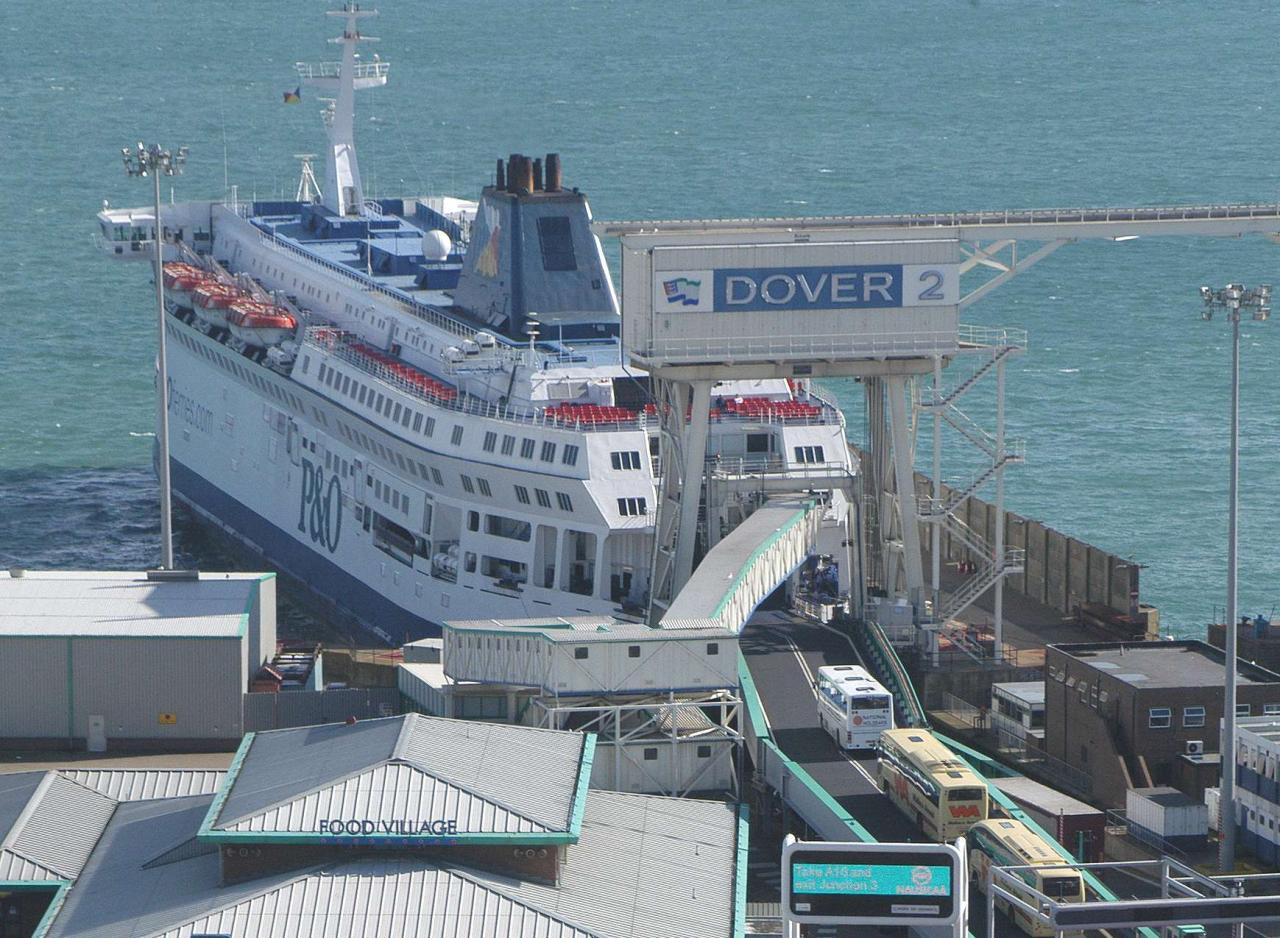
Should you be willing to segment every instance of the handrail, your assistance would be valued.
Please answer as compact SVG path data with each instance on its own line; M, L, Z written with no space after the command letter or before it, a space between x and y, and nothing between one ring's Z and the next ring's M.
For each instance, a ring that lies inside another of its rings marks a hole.
M314 254L272 233L258 228L257 232L262 243L270 248L290 252L355 282L363 290L381 295L403 306L406 311L438 328L464 340L472 338L479 328L448 316L434 307L421 303L402 293L378 283L366 274ZM506 337L495 335L496 341L503 346L503 353L516 357L525 354L525 349L515 347Z
M1226 203L1209 205L1094 208L1087 207L965 212L786 217L766 218L692 219L598 222L595 227L602 234L613 235L696 230L709 227L719 230L737 223L749 228L774 227L956 227L976 225L1005 225L1086 222L1151 221L1189 221L1220 218L1280 218L1280 203Z
M299 77L304 80L320 78L338 78L341 74L342 63L338 61L313 63L295 62L295 69ZM358 63L354 65L354 77L358 79L377 78L385 78L389 71L390 63L383 61L368 63Z
M917 696L911 681L895 650L878 624L867 619L855 620L840 614L837 619L847 630L858 650L871 659L868 663L878 672L875 676L888 686L902 706L906 721L911 726L928 727L927 715Z
M331 356L355 367L371 378L393 389L445 411L456 412L528 426L540 426L569 431L588 432L614 432L633 429L645 429L658 418L642 413L635 414L634 420L623 422L570 421L558 418L549 409L537 410L518 409L461 392L452 400L445 399L413 384L386 368L367 361L346 347L344 339L337 334L341 331L329 326L310 326L304 333L301 344L327 356Z

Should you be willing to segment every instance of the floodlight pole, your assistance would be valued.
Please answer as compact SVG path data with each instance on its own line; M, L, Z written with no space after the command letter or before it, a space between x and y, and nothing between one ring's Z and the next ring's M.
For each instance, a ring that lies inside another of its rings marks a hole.
M1236 835L1234 803L1238 635L1237 596L1238 575L1238 505L1240 320L1242 307L1252 308L1255 321L1264 321L1269 317L1272 288L1267 284L1249 290L1238 284L1229 284L1219 291L1202 285L1200 292L1204 305L1202 319L1211 320L1216 309L1224 310L1232 324L1232 350L1229 484L1226 618L1224 634L1224 698L1223 725L1220 742L1221 777L1219 789L1219 870L1224 873L1234 870Z
M149 148L139 141L135 149L125 148L121 151L126 172L130 176L152 177L154 201L154 273L157 309L157 417L158 475L160 487L161 529L161 569L174 569L172 533L167 382L166 329L164 298L160 179L161 174L171 176L180 173L187 157L187 147L181 147L175 155L153 143Z

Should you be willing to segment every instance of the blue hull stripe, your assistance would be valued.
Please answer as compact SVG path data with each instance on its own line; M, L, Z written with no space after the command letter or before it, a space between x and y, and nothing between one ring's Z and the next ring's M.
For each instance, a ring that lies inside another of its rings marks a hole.
M440 626L405 610L327 558L310 549L269 521L171 457L171 475L174 489L185 499L257 545L269 562L365 624L391 636L393 643L403 636L408 640L440 636Z

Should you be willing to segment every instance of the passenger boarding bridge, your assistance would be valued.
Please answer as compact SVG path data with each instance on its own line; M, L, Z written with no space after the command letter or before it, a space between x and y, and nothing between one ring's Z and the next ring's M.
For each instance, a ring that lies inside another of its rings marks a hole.
M598 221L593 230L623 242L623 342L633 362L651 370L659 397L666 393L663 490L658 507L654 619L659 618L691 573L699 500L685 495L702 472L701 453L705 445L704 401L712 381L729 377L857 376L866 390L870 449L863 471L868 516L861 520L867 538L864 577L889 593L911 601L922 645L939 625L994 588L995 653L1002 652L1003 578L1022 571L1022 553L1003 544L1003 472L1023 460L1022 442L1004 438L1004 379L1006 362L1026 349L1026 334L1018 330L977 330L958 323L959 312L1069 243L1087 239L1116 241L1171 236L1236 237L1254 233L1280 239L1280 205L1275 202L1213 205L1114 207L706 220ZM886 259L925 285L913 302L900 293L876 303L822 296L823 277L852 276L852 270L881 271ZM979 452L983 467L949 502L941 497L943 423ZM943 599L939 547L944 529L986 559L962 587ZM989 482L996 486L994 536L965 528L956 508ZM683 284L707 275L718 289L740 288L746 292L698 301L691 312L684 293L679 306L660 294L666 272ZM932 424L932 493L918 498L913 483L915 434L922 420ZM978 380L996 379L995 413L984 425L958 406ZM854 315L875 308L894 308L893 320ZM921 525L926 526L933 567L926 576ZM947 386L943 372L959 364L963 374ZM693 399L694 405L682 422L679 403ZM715 479L705 479L707 495L715 493ZM788 316L788 328L777 328L779 314ZM821 312L821 323L803 317ZM909 397L907 388L927 384Z
M1022 446L1004 434L1004 370L1009 359L1026 348L1025 334L1015 330L974 331L959 324L959 312L1067 244L1084 239L1123 241L1140 237L1265 235L1280 241L1280 203L727 220L597 222L596 234L621 238L623 260L623 341L632 361L652 373L663 424L664 481L658 509L653 623L661 627L722 627L741 634L744 731L757 779L819 835L829 840L916 840L920 835L879 790L875 761L841 753L818 726L814 676L821 665L861 662L888 683L898 699L900 725L923 725L924 714L890 643L854 602L851 633L790 615L755 611L815 551L823 489L856 488L849 480L757 480L765 504L722 540L706 536L702 562L694 568L694 536L711 530L718 486L738 484L731 469L705 463L707 400L715 381L735 378L857 376L866 388L871 446L859 469L868 516L851 520L857 537L867 536L867 557L857 573L912 603L919 646L927 648L930 631L993 588L997 655L1000 651L1003 578L1021 570L1021 557L1003 544L1003 471L1022 460ZM986 468L947 501L941 498L941 429L944 422L983 454ZM941 593L939 544L943 529L989 561L948 597ZM994 537L963 525L955 508L989 482L996 486ZM933 422L933 495L918 497L914 483L915 433L922 418ZM996 380L994 426L984 427L954 405L988 374ZM1085 872L1091 898L1116 899L1098 879ZM933 567L926 582L921 526L931 535ZM1029 820L993 787L991 799L1013 818ZM968 371L945 387L943 369L968 360ZM979 916L987 903L975 896L970 910ZM996 931L1014 934L1013 926L1001 918ZM874 294L897 275L901 286ZM908 396L909 385L930 386Z

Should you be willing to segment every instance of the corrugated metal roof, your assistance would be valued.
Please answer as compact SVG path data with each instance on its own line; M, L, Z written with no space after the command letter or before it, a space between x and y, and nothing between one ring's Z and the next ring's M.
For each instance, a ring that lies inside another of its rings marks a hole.
M670 641L672 637L666 633L669 628L664 621L663 628L658 629L639 623L610 619L588 618L574 619L557 619L466 620L446 622L444 627L456 633L475 631L493 632L500 631L508 632L514 637L535 637L555 643L583 644L602 642ZM723 640L737 637L712 619L701 619L676 627L682 630L681 638L693 639L705 637Z
M30 771L20 773L0 774L0 842L3 842L13 825L18 819L34 793L45 776L45 771Z
M215 770L174 769L170 770L61 770L60 775L118 801L130 801L179 797L200 794L215 794L227 773Z
M704 938L732 935L737 824L735 808L724 803L591 791L579 844L569 849L558 888L416 856L372 858L325 867L274 874L228 886L221 885L218 855L175 856L189 843L212 799L207 796L122 803L102 837L101 843L52 924L47 938L190 938L191 933L230 934L238 938L344 938L355 935L409 938Z
M501 724L434 718L410 713L396 755L428 774L526 818L547 830L568 831L579 770L583 754L584 736L580 733Z
M252 882L223 886L220 881L220 859L216 851L177 862L147 865L186 844L196 833L211 801L210 795L121 803L91 857L69 893L46 938L145 938L298 877L298 872L270 875Z
M558 888L511 878L421 856L381 857L273 874L223 887L218 854L195 849L193 838L211 803L211 795L128 802L119 806L50 929L49 938L190 938L192 933L231 934L239 938L347 938L351 935L396 935L401 938L681 938L732 934L737 815L730 804L591 790L579 843L568 850Z
M65 877L55 871L31 861L9 850L0 850L0 881L25 882L43 882L63 880Z
M357 722L353 725L335 724L268 731L255 734L234 778L229 780L230 791L213 826L220 828L362 772L391 758L400 735L403 716Z
M230 785L226 801L211 827L219 831L319 832L322 819L388 820L458 818L458 833L498 833L569 832L585 737L579 733L412 715L377 720L263 733L254 737Z
M736 835L736 810L724 803L592 790L587 800L582 837L569 851L569 861L562 869L558 888L532 882L514 882L496 874L470 873L535 908L553 909L567 920L603 938L708 938L733 935Z
M198 581L148 581L144 572L27 572L19 579L0 573L0 636L57 636L80 635L124 637L133 636L233 637L239 635L242 619L265 574L202 574Z
M307 876L163 932L154 938L188 938L192 934L232 934L237 938L281 938L286 935L312 938L347 938L354 935L411 938L599 938L594 933L576 926L552 910L535 909L462 871L434 868L420 861L368 860L345 865L324 874Z
M0 847L69 879L73 879L79 874L116 808L116 801L51 771L42 782Z
M415 766L394 762L382 765L317 792L312 793L218 829L235 831L320 832L320 820L339 818L392 822L408 820L457 819L457 833L526 833L547 831L545 826L426 774Z

